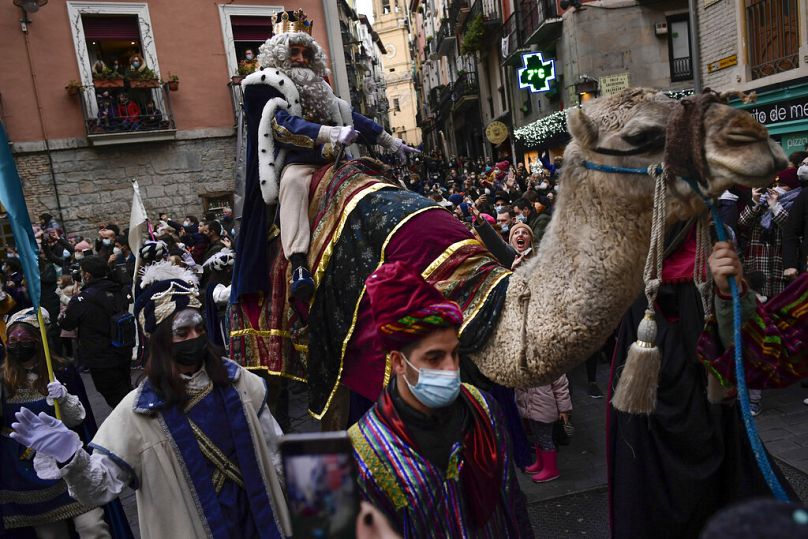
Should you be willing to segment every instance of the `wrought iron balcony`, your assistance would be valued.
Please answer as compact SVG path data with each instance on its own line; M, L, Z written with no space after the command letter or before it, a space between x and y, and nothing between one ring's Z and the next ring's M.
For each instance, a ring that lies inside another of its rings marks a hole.
M441 24L437 34L437 53L442 56L448 56L456 50L456 37L449 22L448 18L441 19Z
M459 75L457 80L452 87L452 92L453 110L456 112L462 110L468 104L479 99L479 86L476 72L463 72Z
M97 81L95 86L83 87L78 90L88 141L91 145L96 146L175 139L176 129L170 102L170 94L168 84L157 81L122 81ZM128 99L127 103L122 103L120 99L121 95L126 95ZM120 87L101 83L121 82Z
M671 81L674 82L692 80L693 76L691 57L686 57L682 58L675 58L671 60Z
M489 29L495 27L500 27L502 23L501 0L474 0L467 18L465 19L463 27L464 29L468 26L469 22L480 16L485 27Z
M746 0L746 22L749 60L753 80L798 68L799 64L800 33L799 28L799 8L797 0Z
M520 46L524 46L543 43L556 38L560 36L562 19L558 12L556 0L520 0L520 20L521 24L520 41Z
M459 32L463 27L470 11L470 5L469 0L452 0L449 10L449 23L454 29L455 33Z

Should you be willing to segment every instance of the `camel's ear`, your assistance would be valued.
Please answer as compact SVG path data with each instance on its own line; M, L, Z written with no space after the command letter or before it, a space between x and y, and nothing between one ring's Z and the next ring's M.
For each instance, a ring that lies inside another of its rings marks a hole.
M590 148L594 146L598 139L599 135L598 127L592 119L586 115L581 107L575 107L567 110L567 121L568 129L571 134L579 143L583 148Z

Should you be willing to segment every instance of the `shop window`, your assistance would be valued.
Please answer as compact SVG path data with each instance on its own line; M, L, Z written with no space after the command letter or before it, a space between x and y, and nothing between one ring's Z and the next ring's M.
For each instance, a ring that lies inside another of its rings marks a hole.
M672 82L691 80L693 78L692 59L690 44L690 32L688 15L684 14L667 18L668 30L668 44L669 54L670 76Z
M799 68L799 45L800 47L798 4L797 0L746 0L746 21L748 50L752 79L756 79Z

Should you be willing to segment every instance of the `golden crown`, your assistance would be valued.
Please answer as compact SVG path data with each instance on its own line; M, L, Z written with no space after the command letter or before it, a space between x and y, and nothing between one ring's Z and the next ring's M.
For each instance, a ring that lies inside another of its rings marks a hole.
M273 36L284 33L303 32L311 35L312 27L313 23L306 16L301 8L296 11L284 11L277 14L273 28Z

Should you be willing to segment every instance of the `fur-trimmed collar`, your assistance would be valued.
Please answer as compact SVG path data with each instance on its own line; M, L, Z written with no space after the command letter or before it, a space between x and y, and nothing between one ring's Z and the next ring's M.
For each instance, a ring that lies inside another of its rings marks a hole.
M155 391L149 379L147 377L140 385L137 390L137 395L134 402L133 412L146 415L152 415L165 408L165 402ZM228 374L228 378L231 383L235 383L239 379L241 372L241 367L231 360L224 358L222 359Z

